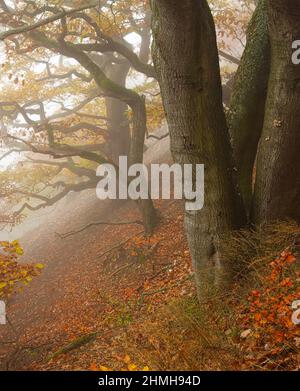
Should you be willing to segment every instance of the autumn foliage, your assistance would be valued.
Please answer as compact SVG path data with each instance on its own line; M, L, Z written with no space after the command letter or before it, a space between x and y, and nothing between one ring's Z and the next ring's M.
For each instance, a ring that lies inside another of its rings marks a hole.
M37 276L40 272L40 270L44 267L43 264L39 263L33 265L20 263L18 258L23 255L23 250L17 240L11 242L4 241L0 242L0 299L6 298L11 295L15 291L21 289L23 285L27 285L31 282L33 277Z
M300 343L300 328L292 320L293 310L292 303L300 298L300 272L297 264L299 261L288 248L280 254L277 258L268 265L268 272L262 280L263 283L260 289L252 290L248 296L246 301L241 308L241 321L243 326L247 328L245 336L248 348L252 353L257 353L259 358L263 358L265 363L272 364L278 366L282 365L281 358L285 364L296 356Z

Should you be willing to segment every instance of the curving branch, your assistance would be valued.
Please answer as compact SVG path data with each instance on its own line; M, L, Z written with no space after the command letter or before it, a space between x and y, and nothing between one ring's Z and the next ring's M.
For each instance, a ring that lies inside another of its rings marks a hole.
M41 21L34 23L30 25L21 22L19 22L23 24L21 26L2 33L0 35L0 40L3 40L12 36L20 34L29 32L56 21L60 19L64 18L78 12L93 8L99 5L99 1L95 1L85 6L79 7L81 8L73 9L68 11L63 9L62 11L47 18L41 20Z
M27 209L31 211L36 211L43 208L48 207L53 205L65 197L70 191L79 192L88 189L90 189L95 187L97 182L94 180L91 180L83 182L76 184L70 185L65 187L64 190L57 194L53 197L52 198L42 197L44 198L43 202L37 205L32 205L27 202L24 203L18 210L13 213L13 217L15 218L23 213L23 211ZM33 198L38 198L38 194L28 192L26 196Z
M38 147L27 141L15 136L9 135L7 137L20 143L22 143L31 151L37 153L51 156L56 159L68 158L77 156L87 160L93 161L99 164L107 163L114 164L109 159L98 154L90 151L84 150L65 144L56 144L52 147L45 146L44 148Z

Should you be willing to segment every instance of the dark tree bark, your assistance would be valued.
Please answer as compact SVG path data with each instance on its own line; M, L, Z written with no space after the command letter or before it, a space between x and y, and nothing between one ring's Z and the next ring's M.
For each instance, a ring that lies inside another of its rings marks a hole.
M271 45L271 68L263 132L258 151L257 170L252 217L252 222L257 223L290 217L300 221L300 139L299 135L300 127L300 66L292 64L292 42L300 38L300 0L269 0L268 5L269 29Z
M212 289L225 287L232 277L232 266L225 263L219 250L219 236L221 232L239 228L245 223L245 213L235 183L229 136L222 104L222 95L215 27L207 2L195 0L186 1L178 0L154 0L152 4L153 14L152 27L154 43L153 48L153 56L161 90L166 115L169 126L171 142L171 152L176 163L205 164L205 204L202 210L185 213L185 225L194 267L199 298L211 293Z
M270 67L270 46L268 34L267 19L266 0L260 0L248 28L247 37L247 43L238 69L235 78L232 97L230 103L230 109L228 117L228 122L233 150L235 163L237 165L239 185L248 214L250 211L252 196L253 170L258 144L262 131L264 119L265 105Z

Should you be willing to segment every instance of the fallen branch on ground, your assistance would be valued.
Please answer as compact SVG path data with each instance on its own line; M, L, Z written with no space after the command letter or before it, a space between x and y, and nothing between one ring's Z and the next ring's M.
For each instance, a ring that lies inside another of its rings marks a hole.
M134 221L113 222L109 222L101 221L88 224L85 226L79 229L74 231L70 231L66 233L62 233L62 234L56 232L56 236L57 235L62 239L75 235L84 231L94 226L103 225L110 225L114 226L121 225L131 225L135 224L139 225L143 225L142 221L138 220L134 220Z
M67 353L88 343L92 341L97 337L98 333L94 332L95 333L88 334L80 337L71 342L65 346L61 348L48 357L48 361L49 361L59 356L59 355Z
M107 254L127 243L133 238L142 234L143 232L144 234L144 230L143 230L139 232L134 234L125 240L112 247L101 254L96 258L99 259L100 259Z

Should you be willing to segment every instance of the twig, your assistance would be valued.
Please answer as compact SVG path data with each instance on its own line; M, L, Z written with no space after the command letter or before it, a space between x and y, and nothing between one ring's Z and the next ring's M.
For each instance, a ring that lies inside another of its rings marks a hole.
M132 262L124 265L123 265L116 270L112 273L111 272L110 277L112 277L119 273L120 272L124 270L125 270L132 265L134 264Z
M192 279L194 277L194 273L192 273L178 281L172 285L170 286L161 288L157 290L147 292L143 292L137 304L139 308L140 307L141 307L144 301L144 299L146 296L150 296L158 293L162 293L175 287L183 283L188 280Z
M96 258L99 259L100 259L105 256L105 255L118 248L129 242L131 239L144 233L144 230L143 230L139 232L134 234L125 240L112 247L101 254Z

